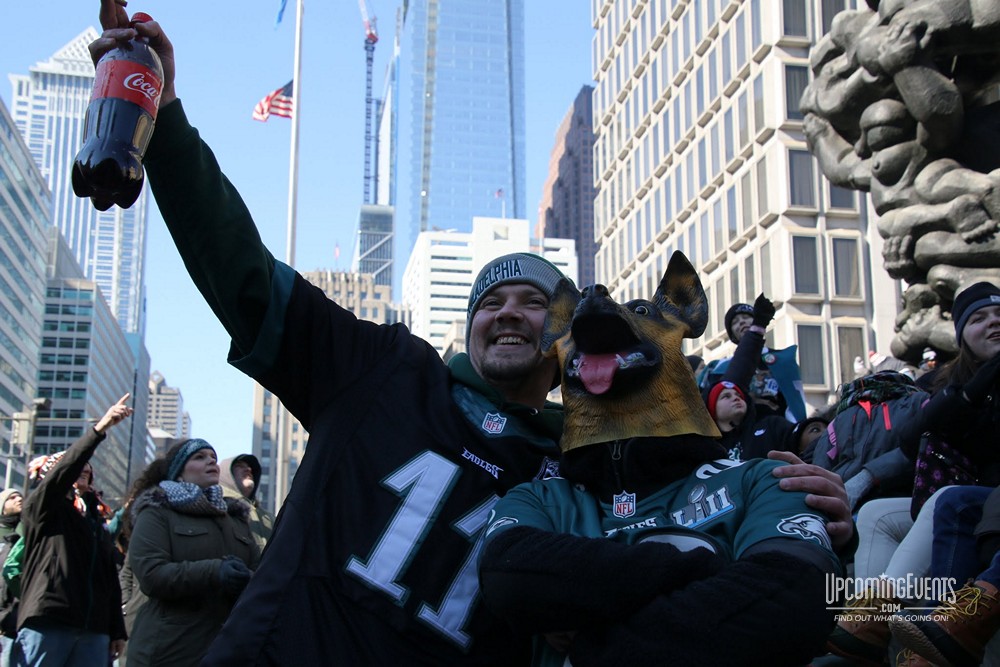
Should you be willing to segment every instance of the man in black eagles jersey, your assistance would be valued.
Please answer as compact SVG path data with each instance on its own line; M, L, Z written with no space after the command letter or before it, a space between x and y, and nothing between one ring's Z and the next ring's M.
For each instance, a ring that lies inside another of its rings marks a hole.
M231 336L230 362L277 395L310 432L310 442L258 570L205 659L205 664L342 665L515 665L531 659L528 638L517 638L480 604L475 570L485 522L493 503L515 484L544 476L556 466L562 412L544 398L558 380L557 361L540 356L539 341L550 297L562 272L541 257L520 252L491 261L477 277L469 300L468 351L445 365L435 349L400 325L381 326L355 318L267 251L241 198L188 121L173 89L173 50L154 22L131 30L123 8L113 0L103 0L101 25L111 29L91 47L97 55L120 37L147 36L163 60L165 78L156 130L144 161L155 198L191 276Z
M209 665L517 665L530 661L529 639L516 636L481 605L475 570L487 517L495 501L518 483L545 477L556 469L562 412L544 399L558 378L556 359L543 359L538 347L550 296L563 274L539 256L519 253L492 260L478 275L468 302L467 354L459 354L446 366L432 347L400 325L381 326L355 318L267 251L239 194L223 174L212 152L189 123L175 92L173 48L155 20L128 27L128 16L116 0L102 0L101 22L106 32L90 46L94 58L120 40L142 35L160 55L165 70L159 113L144 164L158 205L193 280L233 339L229 361L273 392L310 432L310 442L258 569L203 663Z

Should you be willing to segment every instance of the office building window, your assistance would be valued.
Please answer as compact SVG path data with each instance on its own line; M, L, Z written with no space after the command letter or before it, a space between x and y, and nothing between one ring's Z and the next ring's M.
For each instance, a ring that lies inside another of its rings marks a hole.
M753 216L753 194L751 176L749 169L742 177L740 186L742 207L741 209L742 217L740 224L740 229L747 229L753 226L754 219Z
M834 238L832 242L832 252L834 268L834 289L835 295L856 297L860 296L860 272L858 258L858 245L856 240L852 239Z
M756 297L756 288L754 262L754 255L748 255L744 262L744 272L747 289L747 302L751 303Z
M815 180L813 170L813 158L807 151L795 150L789 150L789 203L793 206L815 208Z
M817 238L810 236L793 236L792 241L792 247L794 271L794 289L797 294L819 294L819 271L817 251Z
M801 377L804 384L825 384L824 354L822 340L822 328L817 325L797 325L798 352Z
M822 0L822 4L821 8L822 14L822 30L824 34L828 33L831 29L834 16L845 9L845 0Z
M799 104L805 89L809 82L808 68L804 66L792 65L785 65L786 118L793 120L801 120L803 115L799 108Z
M787 36L804 37L808 37L807 3L806 0L783 0L783 34Z
M850 382L854 379L854 362L855 358L865 359L864 348L864 330L860 327L853 327L843 326L837 328L839 372L839 384Z
M758 219L765 217L769 211L767 161L763 156L756 164L757 208Z
M765 295L773 298L771 276L770 243L766 241L760 248L761 282L761 289Z
M831 208L835 208L852 210L856 210L856 195L854 190L837 186L831 183L829 187L830 195L830 204Z
M754 99L754 127L756 133L760 133L765 127L765 99L763 75L759 75L754 81L752 86Z

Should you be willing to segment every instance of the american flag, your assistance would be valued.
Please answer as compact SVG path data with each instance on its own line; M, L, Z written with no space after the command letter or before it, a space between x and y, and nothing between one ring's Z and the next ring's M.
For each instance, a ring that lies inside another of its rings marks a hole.
M253 111L252 118L259 121L266 122L271 114L286 118L292 118L293 112L293 82L289 81L286 85L270 93L257 103Z

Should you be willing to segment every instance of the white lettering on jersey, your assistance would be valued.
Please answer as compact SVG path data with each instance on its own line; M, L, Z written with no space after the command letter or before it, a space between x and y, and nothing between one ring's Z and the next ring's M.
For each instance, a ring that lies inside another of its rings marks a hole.
M464 448L462 458L469 460L483 469L490 473L493 477L498 479L498 474L504 470L500 467L498 465L489 463L472 453L468 449Z
M698 479L705 480L728 469L743 465L745 461L725 459L721 459L705 464L698 468L695 474Z
M655 516L620 528L612 529L604 532L606 537L611 537L620 532L634 530L642 528L654 528L658 525Z

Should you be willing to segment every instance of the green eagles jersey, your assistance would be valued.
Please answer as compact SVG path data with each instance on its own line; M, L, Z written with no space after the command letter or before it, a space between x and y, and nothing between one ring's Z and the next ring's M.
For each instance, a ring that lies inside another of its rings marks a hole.
M805 493L781 490L771 470L785 463L761 459L742 462L725 459L702 465L688 477L675 481L654 494L639 499L625 488L608 503L602 502L579 485L558 477L522 484L514 488L498 501L489 520L486 539L514 526L529 526L548 531L587 537L602 537L630 544L651 540L671 543L683 551L702 546L735 561L754 544L773 538L789 538L813 542L837 562L825 526L827 518L805 504ZM534 660L535 665L562 665L565 658L539 637Z

